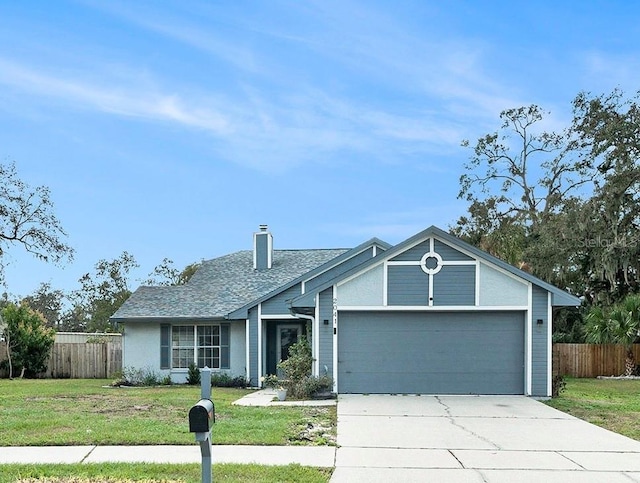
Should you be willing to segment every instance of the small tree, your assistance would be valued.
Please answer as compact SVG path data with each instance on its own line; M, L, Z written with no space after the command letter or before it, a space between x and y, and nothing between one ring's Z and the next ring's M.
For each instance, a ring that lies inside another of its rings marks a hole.
M2 317L6 325L5 334L8 352L12 362L9 377L13 378L13 365L21 370L20 377L33 376L46 370L49 353L55 339L55 331L47 327L45 318L25 304L8 304L2 311Z
M623 344L626 350L625 367L625 376L632 376L635 370L635 359L633 351L633 344L640 336L640 295L629 295L621 302L613 306L609 311L597 306L592 308L586 319L587 323L585 328L587 336L587 342L600 344L607 343Z
M305 381L311 376L313 359L311 347L307 337L302 337L289 347L289 358L278 363L278 367L283 373L284 377L282 382L293 398L299 398L303 399L309 396L305 391Z

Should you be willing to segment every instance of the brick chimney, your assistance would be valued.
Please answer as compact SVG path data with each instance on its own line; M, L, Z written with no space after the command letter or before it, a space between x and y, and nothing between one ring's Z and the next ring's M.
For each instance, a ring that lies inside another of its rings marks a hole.
M272 235L268 230L268 225L264 224L259 226L259 231L253 234L253 269L260 270L269 269L272 267L273 257L273 239Z

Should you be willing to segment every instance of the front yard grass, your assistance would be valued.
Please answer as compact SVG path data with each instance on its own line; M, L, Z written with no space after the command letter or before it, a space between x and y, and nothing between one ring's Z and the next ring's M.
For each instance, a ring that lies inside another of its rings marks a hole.
M154 464L106 463L105 464L49 465L0 465L0 482L16 482L81 483L107 482L112 483L140 481L151 482L172 482L199 483L201 479L201 466L196 464L184 465ZM303 467L298 465L278 466L245 465L233 464L220 464L213 467L213 479L216 483L257 482L275 483L280 482L293 482L326 483L331 477L332 469Z
M566 378L566 390L557 398L547 401L548 405L579 418L607 429L640 441L640 380L584 379Z
M188 410L200 397L200 388L195 386L169 386L133 388L115 388L105 387L111 380L4 380L0 381L0 407L2 411L2 429L0 433L0 446L101 445L115 445L194 444L194 436L188 430ZM294 444L328 444L335 438L336 416L335 407L251 407L233 406L232 402L247 394L249 390L221 388L213 388L212 398L215 404L216 420L212 433L213 444L283 445ZM331 427L330 432L314 434L310 440L304 430L310 424Z

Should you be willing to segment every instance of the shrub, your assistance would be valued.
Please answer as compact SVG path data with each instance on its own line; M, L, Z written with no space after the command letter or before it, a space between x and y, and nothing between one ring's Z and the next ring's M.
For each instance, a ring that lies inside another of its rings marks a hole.
M53 329L46 327L46 321L41 313L35 311L25 304L9 304L1 311L2 318L6 324L4 335L8 348L9 377L13 376L13 369L20 370L20 377L34 377L38 374L46 371L50 351L54 343L56 333Z
M261 379L261 383L262 381L264 387L276 389L282 387L283 384L276 375L272 374L268 374L270 375L263 376Z
M211 375L211 385L214 387L244 388L246 388L249 384L245 377L241 376L232 377L224 373L216 373Z
M319 393L331 392L333 385L333 379L326 375L321 377L308 376L299 383L296 389L296 397L302 399L307 399L312 398Z
M333 387L332 379L328 376L315 377L311 375L313 359L310 344L306 337L301 337L298 341L290 347L288 359L279 363L278 368L283 371L284 376L280 382L287 389L288 397L295 399L309 399L319 392L329 391Z
M201 382L201 376L199 368L197 367L195 363L191 363L188 367L188 371L186 383L190 385L199 385Z
M122 371L122 375L111 384L115 386L154 386L158 385L162 382L160 377L156 372L149 368L143 368L125 367Z
M298 341L289 348L289 359L279 362L277 367L283 372L283 378L287 384L295 386L311 374L312 365L313 361L311 348L309 342L306 337L300 337Z

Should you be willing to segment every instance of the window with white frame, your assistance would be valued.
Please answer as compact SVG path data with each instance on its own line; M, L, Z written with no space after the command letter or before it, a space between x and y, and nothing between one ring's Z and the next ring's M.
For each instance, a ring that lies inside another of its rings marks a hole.
M191 363L196 363L199 368L208 367L214 369L222 369L229 368L229 324L212 324L208 325L180 325L172 326L166 325L161 328L161 339L166 341L170 329L171 333L171 345L161 342L161 359L163 368L188 368ZM171 354L171 366L168 367L168 355L169 349Z

